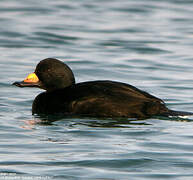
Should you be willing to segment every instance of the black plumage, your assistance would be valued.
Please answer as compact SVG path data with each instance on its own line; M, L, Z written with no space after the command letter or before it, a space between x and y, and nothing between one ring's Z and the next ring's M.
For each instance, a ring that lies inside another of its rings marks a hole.
M192 115L192 113L184 112L173 111L168 109L165 104L162 100L143 91L133 86L124 83L112 81L91 81L79 83L76 84L73 73L69 67L64 63L55 59L49 58L41 61L37 66L35 72L39 80L35 82L15 82L14 85L21 87L39 87L47 91L38 95L35 99L32 106L32 114L54 114L59 113L59 114L80 116L97 117L123 117L143 119L157 115L165 116L174 115Z

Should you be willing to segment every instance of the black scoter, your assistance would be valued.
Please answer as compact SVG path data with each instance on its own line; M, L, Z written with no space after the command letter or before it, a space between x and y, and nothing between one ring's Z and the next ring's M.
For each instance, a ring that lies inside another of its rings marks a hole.
M92 81L83 82L79 83L75 83L75 79L72 71L64 62L52 58L48 58L39 62L36 67L35 72L28 75L27 78L20 82L12 83L19 87L38 87L47 91L38 95L35 99L32 106L32 114L63 114L68 116L72 116L103 117L122 117L142 119L148 118L154 116L169 116L188 115L192 115L193 113L177 111L175 111L168 109L162 100L154 96L131 85L125 83L106 80Z

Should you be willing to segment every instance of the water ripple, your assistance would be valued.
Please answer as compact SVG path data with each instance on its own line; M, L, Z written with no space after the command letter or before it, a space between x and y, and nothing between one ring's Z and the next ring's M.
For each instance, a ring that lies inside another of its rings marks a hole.
M36 64L42 59L49 57L59 58L71 67L76 77L76 82L91 80L106 79L114 80L132 84L164 100L169 108L184 111L193 111L192 79L193 55L192 51L193 7L193 1L172 0L154 1L125 1L107 0L102 2L92 0L78 1L52 1L44 0L40 1L24 0L14 1L0 1L0 49L1 53L0 68L0 158L0 179L41 179L59 179L86 180L103 179L110 180L131 178L135 180L142 179L192 179L193 155L192 151L193 125L192 117L182 118L170 118L156 117L141 121L130 119L79 118L75 117L31 116L31 108L34 98L43 90L29 89L31 88L21 89L10 85L15 81L20 81L29 73L33 72Z

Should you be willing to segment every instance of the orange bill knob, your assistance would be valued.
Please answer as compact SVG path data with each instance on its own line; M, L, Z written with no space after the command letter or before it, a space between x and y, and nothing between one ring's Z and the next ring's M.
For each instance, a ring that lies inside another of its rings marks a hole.
M24 82L31 83L35 83L39 81L39 80L36 74L34 73L32 73L28 75L27 78L24 79Z

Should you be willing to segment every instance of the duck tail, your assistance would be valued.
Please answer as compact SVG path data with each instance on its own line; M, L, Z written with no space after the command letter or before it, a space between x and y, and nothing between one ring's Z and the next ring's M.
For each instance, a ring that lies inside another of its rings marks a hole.
M170 116L179 116L177 117L182 116L189 116L193 115L193 112L188 112L180 111L176 111L168 109L168 111L163 113L162 115L165 116L169 117Z

